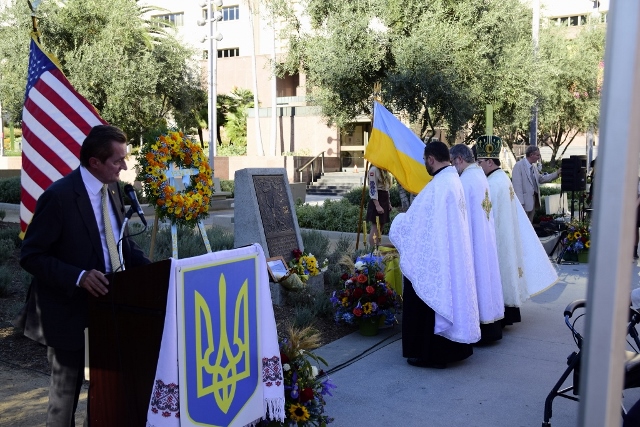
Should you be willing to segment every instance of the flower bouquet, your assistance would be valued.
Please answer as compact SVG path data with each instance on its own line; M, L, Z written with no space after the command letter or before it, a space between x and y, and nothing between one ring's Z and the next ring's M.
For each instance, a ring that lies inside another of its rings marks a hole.
M311 351L320 345L320 335L311 327L300 329L289 326L286 332L286 337L280 341L280 353L284 376L285 400L285 419L284 423L274 420L263 420L260 425L269 427L282 426L296 426L300 427L325 426L334 420L324 414L325 396L331 396L331 389L336 388L323 371L319 371L317 366L312 365L312 361L326 365L325 361Z
M395 314L400 308L400 299L397 294L385 281L384 266L374 260L368 261L359 261L354 264L348 256L340 263L353 265L349 272L342 275L343 287L332 294L331 301L335 309L335 320L339 322L343 321L350 324L372 318L377 319L381 316L385 316L385 324L392 324L395 320Z
M575 253L580 253L589 249L591 244L590 241L590 228L587 222L573 221L568 224L566 237L563 240L563 244L567 251Z
M325 259L320 266L314 254L303 252L298 249L292 251L293 258L288 265L290 269L288 275L280 282L286 289L293 290L301 289L308 280L309 278L317 275L327 270L328 264L328 259Z

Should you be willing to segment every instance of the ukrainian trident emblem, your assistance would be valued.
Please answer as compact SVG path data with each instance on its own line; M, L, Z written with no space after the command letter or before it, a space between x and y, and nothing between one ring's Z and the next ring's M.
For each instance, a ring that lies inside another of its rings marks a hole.
M255 259L251 258L185 271L183 300L184 318L184 354L187 403L187 409L181 404L181 415L200 425L215 426L231 426L235 418L250 400L260 383L260 355L258 351L258 288Z

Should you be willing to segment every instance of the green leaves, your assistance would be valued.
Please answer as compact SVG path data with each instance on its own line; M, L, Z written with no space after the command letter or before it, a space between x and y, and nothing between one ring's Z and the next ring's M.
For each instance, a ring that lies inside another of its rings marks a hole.
M531 27L532 10L517 0L436 0L427 2L418 0L370 0L366 2L338 0L308 0L307 12L311 28L304 29L297 18L289 20L288 35L289 53L279 72L296 72L300 66L307 75L312 101L321 106L327 122L343 126L355 120L358 115L370 114L374 83L382 83L382 98L385 105L396 112L405 113L423 132L429 127L446 127L450 136L463 129L468 140L484 134L485 106L491 103L494 108L494 129L512 143L516 134L526 134L535 98L542 95L541 108L551 108L553 98L558 91L553 70L570 67L576 81L581 83L593 81L593 61L578 57L557 63L553 55L544 55L543 37L548 28L541 29L540 56L534 61ZM603 47L603 41L590 34L577 50L597 51Z
M145 10L135 2L127 0L70 0L63 3L43 2L38 9L39 25L43 47L58 58L67 77L74 87L95 106L105 120L124 129L131 139L137 139L143 130L164 126L171 111L181 128L195 126L196 122L192 110L197 109L195 102L206 102L206 96L189 96L199 89L197 70L189 65L192 52L178 41L172 31L154 26L141 15ZM14 121L19 121L24 97L31 20L26 2L18 2L13 6L6 8L0 16L1 23L13 22L17 25L9 27L0 24L0 56L7 59L0 64L0 97L3 101L3 108L11 110Z

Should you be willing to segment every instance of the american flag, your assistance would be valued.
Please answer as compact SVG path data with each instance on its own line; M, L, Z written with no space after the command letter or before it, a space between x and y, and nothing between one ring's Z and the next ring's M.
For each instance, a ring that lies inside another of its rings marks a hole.
M60 69L56 59L44 53L34 37L31 41L26 91L22 117L23 142L22 147L21 201L20 211L21 237L25 233L34 213L37 200L47 187L60 178L68 174L79 165L79 156L81 144L93 126L107 123L99 116L93 106L73 88Z

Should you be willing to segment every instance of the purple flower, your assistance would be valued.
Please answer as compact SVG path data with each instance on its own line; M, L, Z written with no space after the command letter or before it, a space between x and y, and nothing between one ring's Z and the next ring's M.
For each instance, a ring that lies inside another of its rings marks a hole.
M322 385L321 395L326 395L333 396L330 390L338 387L332 384L330 379L328 378L320 384Z

